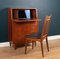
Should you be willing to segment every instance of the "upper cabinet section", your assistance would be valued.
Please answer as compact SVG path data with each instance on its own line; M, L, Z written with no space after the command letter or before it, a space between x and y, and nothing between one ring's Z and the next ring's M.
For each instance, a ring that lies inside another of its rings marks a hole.
M37 13L37 9L35 8L28 8L30 9L21 8L23 9L19 8L8 8L8 14L10 15L9 18L14 21L17 22L23 22L32 21L36 21L38 18Z

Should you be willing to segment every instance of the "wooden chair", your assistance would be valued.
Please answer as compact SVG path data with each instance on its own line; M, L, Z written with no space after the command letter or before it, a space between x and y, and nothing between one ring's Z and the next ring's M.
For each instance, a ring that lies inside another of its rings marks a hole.
M49 51L48 40L47 35L48 37L48 32L51 20L51 16L46 16L44 22L43 28L42 29L42 33L41 34L39 33L33 33L29 35L26 35L25 46L25 55L27 52L27 46L30 41L32 44L32 50L34 47L34 43L37 41L39 41L41 45L42 57L44 57L43 45L43 41L45 38L46 42L48 52Z

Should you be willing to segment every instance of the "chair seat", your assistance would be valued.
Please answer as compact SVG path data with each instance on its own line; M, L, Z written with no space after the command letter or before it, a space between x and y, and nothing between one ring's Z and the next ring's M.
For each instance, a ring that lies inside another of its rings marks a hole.
M40 39L41 35L40 33L33 33L25 36L28 38L31 38Z

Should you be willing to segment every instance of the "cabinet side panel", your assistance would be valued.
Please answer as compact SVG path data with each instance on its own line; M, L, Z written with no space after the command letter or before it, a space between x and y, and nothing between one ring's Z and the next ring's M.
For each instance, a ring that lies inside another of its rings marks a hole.
M11 8L8 8L8 38L10 42L12 39L12 26L11 15Z

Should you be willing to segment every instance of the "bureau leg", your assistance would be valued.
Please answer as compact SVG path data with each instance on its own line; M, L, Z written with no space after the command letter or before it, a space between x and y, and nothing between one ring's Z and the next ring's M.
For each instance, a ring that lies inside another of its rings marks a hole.
M17 48L15 44L13 44L14 49L16 50Z

